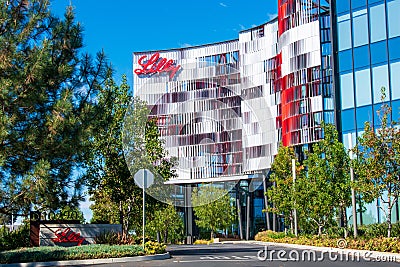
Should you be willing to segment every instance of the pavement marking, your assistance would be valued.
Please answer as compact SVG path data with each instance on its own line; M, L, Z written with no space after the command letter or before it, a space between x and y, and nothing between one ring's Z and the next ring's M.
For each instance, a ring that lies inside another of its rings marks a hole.
M258 260L256 256L203 256L199 258L201 259L191 260L176 260L173 262L177 263L182 262L180 263L203 262L234 262L232 261L247 262L257 260Z

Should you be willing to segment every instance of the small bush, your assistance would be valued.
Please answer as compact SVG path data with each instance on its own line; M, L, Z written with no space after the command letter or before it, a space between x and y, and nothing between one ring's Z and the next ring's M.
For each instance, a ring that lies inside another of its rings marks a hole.
M30 246L30 231L29 224L25 224L16 230L10 232L9 229L4 226L0 228L0 251L14 249L22 247L26 247Z
M212 241L201 239L199 239L195 241L194 244L195 245L210 245L208 244L212 243Z
M276 232L271 230L265 230L267 231L263 231L256 234L255 239L255 240L259 241L263 241L261 240L266 238L270 239L279 239L287 237L293 237L295 236L289 233L280 232Z
M137 244L135 240L132 236L128 235L124 236L122 234L118 232L109 231L107 232L103 232L96 236L94 240L96 244L100 244L119 245L132 245Z
M145 254L150 254L150 255L154 254L158 254L165 253L166 251L166 246L163 244L157 242L151 241L149 241L145 243Z

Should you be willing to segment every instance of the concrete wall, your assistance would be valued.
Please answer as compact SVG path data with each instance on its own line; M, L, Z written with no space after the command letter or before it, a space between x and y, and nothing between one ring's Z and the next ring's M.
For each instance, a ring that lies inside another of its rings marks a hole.
M122 232L122 226L119 224L40 224L40 246L52 246L56 245L65 246L75 246L80 242L83 244L93 244L96 236L103 232L107 232L111 231L118 232ZM72 242L67 242L71 240L77 240ZM64 241L62 242L56 242L58 241Z

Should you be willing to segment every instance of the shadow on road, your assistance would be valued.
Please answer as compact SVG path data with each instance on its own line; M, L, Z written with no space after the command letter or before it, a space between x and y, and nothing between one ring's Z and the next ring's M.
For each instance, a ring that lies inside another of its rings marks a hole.
M167 250L168 250L171 256L183 256L188 255L193 256L215 254L229 254L237 252L243 253L246 252L252 253L253 255L257 255L257 252L261 249L258 247L245 247L241 246L240 248L235 248L231 246L221 245L181 245L179 246L169 246Z

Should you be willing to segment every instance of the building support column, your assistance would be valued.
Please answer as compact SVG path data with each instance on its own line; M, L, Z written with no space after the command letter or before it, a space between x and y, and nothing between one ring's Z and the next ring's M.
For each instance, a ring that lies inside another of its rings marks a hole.
M192 191L192 186L190 185L186 185L185 187L184 185L185 205L185 229L186 243L188 244L192 244L193 242L193 210L191 201Z
M268 201L267 190L266 181L267 177L265 176L263 180L264 199L265 209L266 210L265 212L266 218L267 230L271 230L271 228L269 214L268 210L269 206Z
M246 224L246 240L249 240L250 236L250 203L251 199L250 197L250 193L247 193L246 210L246 217L247 215Z
M236 204L238 219L238 229L239 235L241 240L243 240L243 230L242 221L241 210L240 199L240 195L239 184L236 184Z

